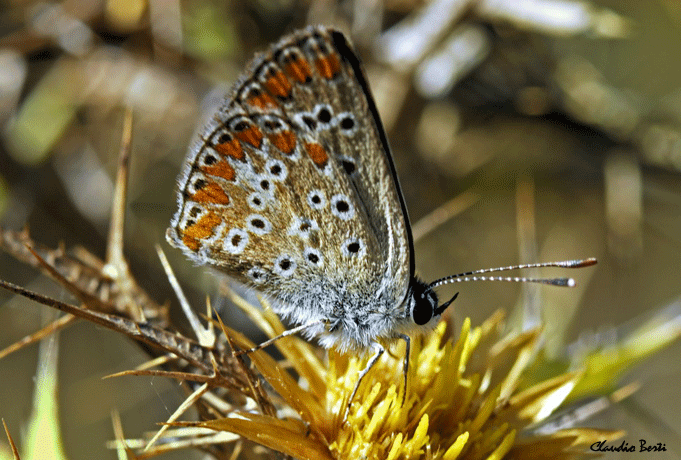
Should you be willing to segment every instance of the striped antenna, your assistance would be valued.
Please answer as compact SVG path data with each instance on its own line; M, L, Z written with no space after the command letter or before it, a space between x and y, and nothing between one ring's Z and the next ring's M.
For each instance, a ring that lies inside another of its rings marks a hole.
M594 258L575 260L517 265L511 266L476 270L442 278L431 283L427 288L432 289L447 284L472 281L491 281L522 282L537 283L556 286L569 287L574 287L576 284L573 278L537 278L515 277L489 276L478 276L489 273L532 268L556 267L565 268L581 268L595 265L598 261Z

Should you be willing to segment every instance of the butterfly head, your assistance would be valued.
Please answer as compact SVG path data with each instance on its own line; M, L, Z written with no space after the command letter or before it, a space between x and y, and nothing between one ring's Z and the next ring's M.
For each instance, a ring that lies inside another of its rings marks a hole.
M427 284L416 278L413 278L411 284L409 293L407 307L408 305L407 313L414 324L421 326L430 323L433 319L437 320L446 309L457 297L458 293L449 300L440 306L438 297L434 290Z

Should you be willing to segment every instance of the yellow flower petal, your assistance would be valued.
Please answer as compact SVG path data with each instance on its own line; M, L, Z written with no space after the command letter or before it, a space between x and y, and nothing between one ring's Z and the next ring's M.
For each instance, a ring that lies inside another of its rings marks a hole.
M403 435L402 433L398 433L395 438L392 444L391 449L388 456L385 460L393 460L397 459L397 457L402 449L402 445Z
M443 460L455 460L459 456L467 442L470 436L468 430L457 437L456 441L449 447L443 456Z
M305 425L298 421L290 420L283 421L273 417L247 413L239 413L243 418L226 418L203 422L197 425L208 428L236 433L248 439L301 460L333 460L328 448L320 441L311 436L307 435Z
M504 439L494 452L488 457L488 460L501 460L508 453L512 446L515 439L516 431L512 430Z

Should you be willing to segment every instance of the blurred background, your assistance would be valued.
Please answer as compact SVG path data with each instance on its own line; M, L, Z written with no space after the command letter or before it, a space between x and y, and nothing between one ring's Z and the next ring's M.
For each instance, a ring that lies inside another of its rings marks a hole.
M426 280L475 269L541 261L597 257L599 265L572 273L579 285L573 290L480 282L441 288L443 298L459 290L453 321L458 325L468 315L477 325L499 307L507 310L515 327L527 327L541 315L547 327L547 354L556 359L614 343L654 317L673 324L681 313L677 300L681 292L681 7L677 0L572 2L557 0L357 0L339 1L307 0L235 1L119 0L43 2L4 0L0 10L0 225L7 230L28 227L34 239L53 248L82 246L99 257L104 256L125 106L133 108L134 124L124 251L139 283L159 302L178 308L154 248L161 244L194 306L202 312L207 294L219 305L219 281L206 267L195 267L165 242L164 231L175 208L175 180L206 97L223 95L254 53L296 28L317 23L337 25L351 36L364 63L388 136L416 236L417 271ZM69 458L116 458L104 445L112 437L110 410L120 411L128 437L153 429L173 412L184 397L172 381L142 377L101 380L102 376L136 366L146 358L135 345L113 333L81 322L60 334L58 376L61 429ZM582 424L626 431L629 442L666 443L668 450L655 458L677 458L680 451L679 344L674 344L628 374L622 382L640 381L642 388L626 401ZM38 353L35 345L2 359L0 369L0 413L14 435L21 433L30 410ZM10 345L55 317L45 308L0 292L0 348ZM49 279L0 252L0 278L69 302L71 296ZM564 270L546 269L528 276L565 276ZM238 327L242 317L228 308L222 315Z

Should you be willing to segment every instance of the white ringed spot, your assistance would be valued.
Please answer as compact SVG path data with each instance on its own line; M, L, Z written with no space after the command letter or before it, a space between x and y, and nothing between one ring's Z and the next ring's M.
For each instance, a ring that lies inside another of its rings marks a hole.
M327 104L317 104L314 109L314 116L319 126L319 129L328 129L331 127L334 120L332 108Z
M318 230L319 228L318 224L314 219L297 217L293 221L289 229L288 235L295 235L307 239L312 231Z
M266 201L265 197L261 194L257 192L252 192L249 196L247 200L248 204L254 210L259 211L263 211L266 207Z
M283 277L290 277L295 271L297 267L296 263L290 255L284 254L277 258L274 264L274 272L279 275Z
M336 194L330 199L331 205L331 212L337 217L343 220L348 220L355 216L355 210L354 206L351 202L350 198L345 195L341 194Z
M263 283L267 277L267 273L262 268L254 265L251 269L249 269L246 275L252 282L257 283Z
M270 222L266 218L261 215L257 214L253 214L246 217L247 226L248 230L253 233L257 235L264 235L268 233L272 230L272 226Z
M293 114L293 118L294 124L298 126L302 130L310 132L316 132L318 128L318 123L314 114L309 112L300 112Z
M320 190L313 190L308 193L307 197L307 201L310 207L314 209L319 210L323 209L326 205L326 198L324 193Z
M320 251L314 248L309 247L304 249L304 258L307 263L312 266L317 267L321 266L323 263L323 256Z
M286 165L281 161L277 159L271 159L266 162L265 166L265 170L270 178L274 181L282 181L286 179L288 172Z
M348 257L361 256L365 255L366 249L365 244L361 238L352 237L345 240L342 245L341 250L344 256Z
M345 173L352 177L354 177L357 173L358 168L357 167L357 163L355 159L344 155L339 155L339 162Z
M231 254L240 254L245 248L248 243L249 239L248 232L242 229L238 228L232 228L228 233L224 240L223 245L223 249L227 252Z
M357 131L358 125L354 115L350 112L342 112L335 117L334 122L335 124L343 135L350 136L354 135Z

